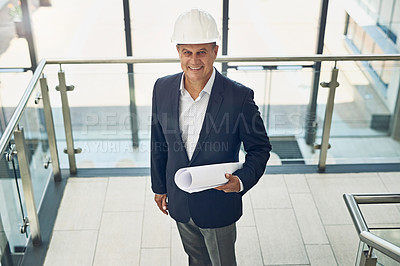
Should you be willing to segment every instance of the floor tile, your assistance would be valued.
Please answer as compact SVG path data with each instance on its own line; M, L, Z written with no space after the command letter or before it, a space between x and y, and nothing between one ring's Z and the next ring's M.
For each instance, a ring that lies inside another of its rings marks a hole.
M244 214L237 224L238 236L236 244L238 266L252 265L336 265L354 265L359 239L342 197L342 193L370 193L386 191L399 186L397 175L390 173L365 173L355 174L265 175L252 190L243 197ZM164 265L183 266L187 265L187 256L184 250L174 221L160 212L154 201L154 195L150 188L150 177L114 177L112 178L70 178L67 185L58 215L55 228L46 261L47 265ZM370 226L392 226L400 220L399 206L362 205L361 209ZM74 257L69 254L79 254Z
M330 245L306 245L306 248L308 256L310 261L310 265L315 266L336 266L337 264Z
M76 230L99 229L104 202L104 199L108 182L108 178L90 178L88 179L69 179L65 189L58 213L55 225L54 230Z
M383 182L388 192L398 193L400 190L400 174L399 172L395 173L391 172L386 172L388 173L379 173L379 175Z
M292 194L291 197L292 202L296 216L299 225L303 240L305 244L327 244L329 243L323 226L311 194Z
M308 264L307 255L305 249L293 210L289 209L256 209L255 214L256 224L260 242L264 265L290 264Z
M400 212L398 208L393 204L359 204L359 207L362 213L367 224L392 224L395 226L399 225L400 221Z
M109 212L114 211L118 212L125 211L143 211L144 207L145 184L146 182L145 177L138 177L110 177L104 207L104 211Z
M143 212L107 212L103 214L101 226L99 233L95 256L94 265L139 265L140 249L142 230Z
M92 265L96 244L98 232L95 230L83 231L54 231L52 237L51 242L47 253L46 258L44 265L47 266L55 266L53 265L62 266L83 266Z
M318 174L306 175L307 180L323 224L353 224L343 198L343 193L364 193L385 192L386 190L379 176L375 173L364 173L362 174Z
M261 251L256 226L252 227L237 227L236 255L237 261L238 266L263 266Z
M142 248L141 251L140 264L141 266L160 265L167 266L171 265L170 262L170 249L168 248Z
M301 174L293 174L289 175L284 175L284 179L286 183L288 190L289 193L306 193L310 192L305 176Z
M258 184L257 184L250 190L252 203L253 208L257 209L262 208L292 208L288 192L284 180L283 175L264 175L260 180Z
M333 251L337 261L338 265L355 265L357 255L359 240L356 230L354 225L326 225L325 228Z
M143 248L169 248L171 243L171 223L172 218L166 215L159 210L152 196L146 196L143 227L142 243L141 246Z

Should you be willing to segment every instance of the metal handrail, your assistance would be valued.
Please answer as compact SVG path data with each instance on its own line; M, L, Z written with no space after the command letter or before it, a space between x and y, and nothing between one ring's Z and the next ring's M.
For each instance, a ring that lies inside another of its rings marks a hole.
M26 107L28 99L29 99L43 71L44 67L48 64L124 64L147 63L175 63L179 62L179 58L171 57L119 57L117 58L106 58L64 59L42 59L38 65L30 82L14 112L0 140L0 148L1 154L4 154L7 145L17 125L21 118L22 114ZM331 55L292 56L275 56L253 57L245 57L219 56L216 60L217 63L224 62L289 62L312 61L316 62L329 61L379 61L396 60L400 61L400 54L388 54L384 55L341 55L337 56Z
M389 204L400 203L400 194L394 194L389 193L385 194L345 194L343 195L345 202L350 214L357 231L359 235L360 240L365 243L370 247L379 251L400 263L400 247L397 246L381 238L370 232L366 222L362 214L358 204Z
M338 56L330 55L295 56L264 56L260 57L238 56L220 56L214 61L218 63L231 62L291 62L312 61L316 62L331 61L377 61L400 60L400 54L385 54L383 55L342 55ZM175 57L122 57L118 58L102 58L70 59L47 59L46 64L101 64L122 63L126 64L145 63L175 63L179 62L179 58Z
M46 64L46 60L41 60L35 71L31 80L28 85L11 118L0 140L0 149L1 153L0 154L4 154L5 150L10 139L18 124L25 109L29 99L32 94L35 87Z

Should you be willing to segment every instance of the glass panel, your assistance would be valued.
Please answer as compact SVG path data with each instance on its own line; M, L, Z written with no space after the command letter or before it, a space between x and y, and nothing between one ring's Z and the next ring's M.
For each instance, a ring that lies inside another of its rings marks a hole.
M392 76L392 74L395 69L394 70L394 65L393 61L387 61L383 63L385 64L384 65L382 73L380 77L382 82L386 84L386 85L390 84Z
M362 253L366 248L367 250L366 244L360 241L359 242L357 253L356 261L354 265L360 265L361 255L362 257Z
M3 225L1 216L1 212L0 215L0 264L1 266L2 257L5 256L5 250L7 246L8 242Z
M383 239L390 242L395 245L399 247L400 247L400 230L399 228L393 229L386 228L384 229L371 229L370 231L374 234ZM378 259L378 261L377 265L394 266L396 266L400 264L400 262L397 262L391 258L384 254L376 250L374 250L374 252Z
M35 104L35 98L40 90L39 85L38 85L29 99L25 110L20 120L19 127L23 128L26 144L29 164L33 187L36 206L39 212L40 203L44 195L49 179L52 174L52 170L51 163L46 170L44 164L50 160L50 156L48 140L44 116L43 105L43 101L38 101L38 104Z
M391 258L375 249L373 249L373 258L377 258L376 265L389 266L398 266L400 262L397 262ZM366 264L360 264L361 260L361 257L365 257L368 252L369 249L368 245L360 241L355 265L368 265Z
M17 182L15 167L15 158L12 162L7 161L5 156L0 156L0 173L1 171L0 180L0 212L4 231L10 246L11 252L16 253L23 252L27 242L27 235L20 233L20 227L22 224L23 218L26 211L22 210L22 202L19 195L21 186L19 179Z
M267 129L270 136L294 136L301 135L304 129L303 127L304 121L298 121L300 116L304 118L306 106L308 103L311 73L307 68L300 70L268 70L230 71L228 76L233 79L249 87L254 90L256 104L258 105L262 114Z
M376 163L389 162L400 162L400 142L388 137L388 131L390 127L390 120L394 110L393 104L383 93L382 83L378 80L376 75L372 72L367 63L361 62L341 62L338 64L339 70L338 80L340 84L336 91L333 117L330 141L331 147L328 152L328 163L339 164L374 162ZM318 117L322 123L325 113L325 106L328 89L324 89L320 88L319 92L318 109ZM325 68L321 77L321 81L330 81L330 70ZM389 85L387 93L394 93L398 88L398 84ZM322 135L321 124L320 123L317 139L318 144ZM398 73L399 69L397 66L385 71Z
M119 167L149 167L149 149L152 88L157 78L180 71L180 64L135 64L133 77L128 75L126 65L110 65L63 65L66 75L67 85L75 85L74 91L68 92L75 146L82 149L82 153L75 156L78 168ZM336 91L330 143L332 147L328 153L329 159L327 163L400 162L400 143L387 136L394 107L390 99L385 98L381 87L377 86L377 78L368 62L338 62L339 72L338 80L340 84ZM304 138L308 104L313 73L313 68L292 67L297 63L285 64L278 67L239 63L238 70L230 68L228 72L229 77L253 89L255 93L255 101L259 107L274 145L274 152L280 152L278 163L286 163L317 164L319 157L319 151L313 151L311 146L305 144ZM59 91L54 90L58 82L57 74L59 66L46 67L55 124L61 168L69 168L67 155L62 153L66 145ZM318 96L317 120L318 126L316 143L320 145L328 91L320 86ZM329 82L331 78L332 62L322 63L320 81ZM138 124L136 129L132 130L132 116L136 112ZM389 71L393 73L400 71L397 65L391 63L392 67ZM132 139L136 134L139 140L138 147L134 147ZM389 84L387 93L394 93L395 84ZM217 69L221 70L221 64L216 64ZM135 85L130 92L130 83ZM282 156L282 151L289 152ZM135 100L131 106L130 99Z
M151 105L152 91L156 78L180 71L180 64L152 64L150 65L135 65L135 75L130 77L127 73L127 65L82 65L78 66L68 65L63 66L66 74L67 85L75 85L75 90L67 93L70 107L73 133L75 148L81 148L83 152L75 156L78 168L113 167L150 167L149 156ZM63 118L61 107L60 93L53 89L58 84L57 75L58 67L51 66L46 69L49 85L56 130L57 143L60 156L60 163L62 168L69 168L67 155L62 152L66 146ZM138 147L133 146L133 135L138 136L139 140ZM138 123L132 128L132 118L136 112ZM135 85L130 89L130 82Z
M269 164L288 164L296 163L300 164L309 163L313 155L310 148L305 146L304 141L306 114L309 99L312 76L312 70L309 68L302 68L300 63L294 63L290 65L272 66L265 67L269 70L261 70L263 67L251 66L242 66L237 70L229 70L228 77L249 87L254 90L254 98L262 116L273 147L273 155L270 160Z
M386 228L382 229L371 229L370 231L374 234L397 246L400 246L400 228L395 228L393 229L389 228Z
M383 68L384 61L371 61L370 64L373 70L379 75L381 75ZM384 53L382 49L376 44L373 49L373 54L382 54Z

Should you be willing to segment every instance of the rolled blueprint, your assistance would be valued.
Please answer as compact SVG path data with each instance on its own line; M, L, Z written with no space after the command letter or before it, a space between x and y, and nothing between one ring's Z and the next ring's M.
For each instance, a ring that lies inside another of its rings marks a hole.
M229 181L225 178L225 173L229 173L231 174L242 167L244 163L236 162L233 163L227 163L215 164L199 166L182 168L177 171L175 175L175 182L179 188L185 191L190 193L197 192L216 187L224 184Z

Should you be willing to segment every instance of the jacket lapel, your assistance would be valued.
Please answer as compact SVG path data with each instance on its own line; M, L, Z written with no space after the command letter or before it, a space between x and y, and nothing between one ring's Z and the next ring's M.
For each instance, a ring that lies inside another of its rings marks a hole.
M223 87L223 79L220 73L216 70L216 74L210 97L205 116L202 127L197 144L196 143L196 148L190 161L188 166L190 166L200 152L202 144L207 138L212 128L215 127L215 120L217 116L221 106L223 100L223 96L222 96L224 88Z

